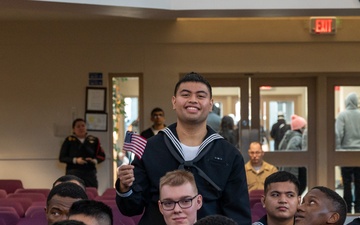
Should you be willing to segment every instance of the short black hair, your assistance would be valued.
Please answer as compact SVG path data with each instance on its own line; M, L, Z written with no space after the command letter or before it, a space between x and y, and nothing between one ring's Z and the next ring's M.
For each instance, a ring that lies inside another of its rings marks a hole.
M205 217L204 217L197 221L194 225L238 225L238 223L232 219L228 217L221 215L210 215Z
M80 184L83 188L84 190L86 187L84 180L74 175L67 174L69 175L65 175L60 177L54 181L53 186L53 188L56 184L56 183L60 182L61 183L65 182L69 182L73 180L74 180L80 183Z
M69 217L73 215L77 215L81 214L86 216L93 217L97 220L99 224L106 225L112 225L113 223L113 217L112 210L109 206L104 203L100 201L90 200L79 200L81 201L74 202L70 208L69 211Z
M327 187L321 186L315 186L310 190L317 189L324 193L327 197L332 203L332 204L335 208L335 211L340 214L340 218L337 222L336 225L341 225L345 222L347 214L347 205L345 201L338 193L331 189Z
M177 83L174 90L174 96L176 96L176 94L179 88L180 84L187 82L198 82L202 83L206 85L208 89L210 94L210 98L212 98L212 88L210 84L204 77L199 74L194 72L190 72L181 78Z
M47 205L48 207L49 203L53 197L53 196L57 195L61 197L68 197L76 199L88 199L88 197L84 189L80 186L74 183L70 182L65 182L57 185L51 189L47 198Z
M62 220L64 221L59 221L54 223L53 225L86 225L84 222L75 220Z
M296 188L298 196L299 195L300 195L299 191L300 183L296 176L286 171L279 171L270 175L265 179L264 186L264 193L266 194L268 188L270 184L275 183L282 182L286 182L288 181L294 184Z
M87 122L85 120L81 118L79 118L75 119L72 123L72 128L74 128L77 122L81 121L85 123Z
M151 115L152 117L154 113L157 112L163 112L164 116L166 114L164 112L161 108L157 107L155 108L151 111Z

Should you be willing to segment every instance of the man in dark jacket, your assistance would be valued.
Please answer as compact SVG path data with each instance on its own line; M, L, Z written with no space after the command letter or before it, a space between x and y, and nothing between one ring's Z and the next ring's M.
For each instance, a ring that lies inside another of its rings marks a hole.
M164 225L164 220L158 208L159 192L159 180L166 172L178 169L184 169L193 173L200 193L203 197L204 201L203 207L198 211L198 219L213 214L220 214L232 218L240 225L251 225L251 217L244 162L240 152L232 145L224 139L206 124L206 119L212 108L213 103L210 83L201 76L195 73L190 73L185 76L176 84L172 103L177 115L177 123L173 124L166 128L148 141L141 159L136 158L131 165L124 165L118 168L118 179L116 183L117 194L116 199L118 207L124 215L131 216L144 213L138 225L147 225L151 224Z
M150 119L153 123L153 125L147 129L143 131L142 131L140 135L145 138L148 139L153 136L157 134L158 132L166 127L165 122L165 114L163 110L161 108L157 107L151 111L151 117Z
M274 140L274 150L278 150L279 149L279 145L283 137L287 130L290 130L290 125L288 124L286 124L286 120L285 120L283 112L279 112L278 115L278 121L274 124L273 125L271 130L270 135Z

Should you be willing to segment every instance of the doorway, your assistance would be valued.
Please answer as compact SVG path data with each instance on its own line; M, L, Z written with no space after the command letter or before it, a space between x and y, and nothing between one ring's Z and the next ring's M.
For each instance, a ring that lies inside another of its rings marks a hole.
M315 140L314 136L315 132L315 90L316 80L313 78L301 78L290 75L287 77L274 77L273 74L270 80L266 74L203 74L209 81L214 89L213 96L215 103L221 106L221 116L227 115L233 117L234 121L234 126L238 133L238 147L244 158L245 163L249 160L248 151L249 144L254 141L262 142L263 150L267 152L264 159L268 162L279 167L298 167L304 168L308 171L316 171L316 165ZM278 112L282 112L287 123L290 124L291 116L295 114L304 118L307 122L308 134L306 140L308 147L299 151L280 151L274 147L274 140L270 135L271 127L277 120ZM307 186L311 186L315 185L316 173L305 173Z

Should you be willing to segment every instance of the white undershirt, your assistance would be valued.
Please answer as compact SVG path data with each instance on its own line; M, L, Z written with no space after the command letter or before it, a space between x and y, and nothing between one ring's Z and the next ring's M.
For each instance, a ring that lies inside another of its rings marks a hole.
M181 143L180 143L183 150L183 152L185 159L183 160L188 161L193 160L197 155L199 148L199 146L188 146Z

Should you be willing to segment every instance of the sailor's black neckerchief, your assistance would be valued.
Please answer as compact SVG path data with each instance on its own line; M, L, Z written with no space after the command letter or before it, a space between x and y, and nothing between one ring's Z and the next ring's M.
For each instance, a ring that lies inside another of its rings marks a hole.
M161 131L165 133L164 138L166 146L167 146L171 153L176 159L180 164L178 168L179 169L185 169L185 167L191 167L195 168L198 172L199 175L213 186L217 191L221 191L221 188L216 185L200 168L193 164L198 161L205 155L207 151L211 149L212 145L214 144L213 141L217 139L223 139L223 137L217 133L210 134L201 144L198 151L196 156L193 160L187 161L184 160L184 154L180 142L173 132L171 130L169 127L166 128ZM176 153L178 152L179 154Z

